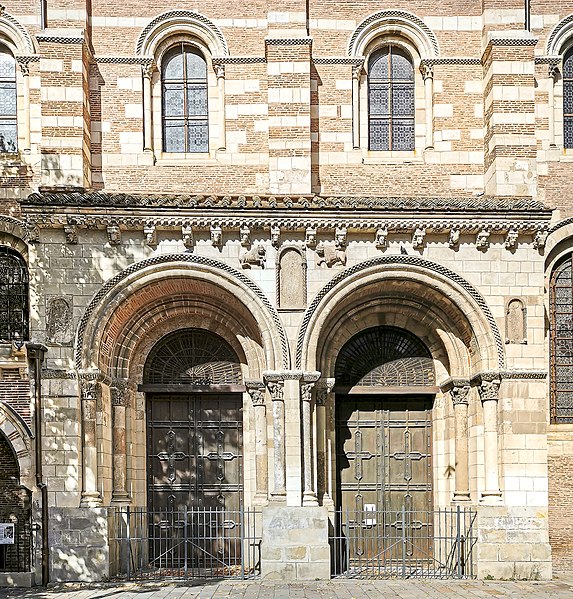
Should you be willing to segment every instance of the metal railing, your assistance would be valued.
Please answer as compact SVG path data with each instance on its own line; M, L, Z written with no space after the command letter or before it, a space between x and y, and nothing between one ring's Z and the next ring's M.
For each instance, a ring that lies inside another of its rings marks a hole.
M131 580L176 578L181 579L219 579L228 578L251 579L260 575L261 512L253 508L236 510L212 509L193 509L178 511L154 511L128 507L109 510L109 533L111 574L114 578Z
M332 572L334 577L366 578L475 578L473 547L476 543L475 525L477 514L475 509L458 507L454 508L437 509L432 511L410 511L403 508L399 511L360 511L338 510L335 514L330 542L332 551Z

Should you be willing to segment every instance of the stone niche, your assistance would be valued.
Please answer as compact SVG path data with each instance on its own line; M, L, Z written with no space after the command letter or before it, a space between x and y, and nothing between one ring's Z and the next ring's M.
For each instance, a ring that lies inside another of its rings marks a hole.
M278 256L277 275L277 279L279 306L282 309L304 309L306 305L307 286L306 282L307 266L306 260L302 248L294 246L287 246L282 248Z
M330 576L330 549L328 541L328 513L326 507L282 507L268 506L263 509L263 526L261 570L262 577L271 580L328 580Z

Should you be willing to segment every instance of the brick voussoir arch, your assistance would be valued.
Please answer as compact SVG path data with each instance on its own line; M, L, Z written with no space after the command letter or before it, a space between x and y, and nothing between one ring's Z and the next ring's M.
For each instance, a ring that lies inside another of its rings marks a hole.
M501 335L496 322L483 296L467 281L457 273L441 265L416 256L392 255L390 256L380 256L357 264L339 273L320 290L305 312L298 334L295 358L295 369L307 368L306 358L310 345L310 338L316 321L320 313L330 312L332 308L329 296L334 292L339 291L353 279L355 280L373 269L396 266L407 267L411 272L417 270L444 282L470 300L471 309L464 314L472 324L481 320L487 323L490 341L482 345L483 350L490 349L497 358L497 367L502 370L505 366L505 357L504 346ZM397 276L405 276L403 271Z
M133 264L107 281L91 300L84 313L78 327L75 346L75 365L78 370L91 369L97 367L88 360L89 351L92 346L97 328L102 326L102 319L120 307L122 298L126 290L152 273L158 272L164 280L169 278L170 269L185 269L185 276L193 277L193 272L197 275L207 273L214 277L223 288L233 291L239 290L242 295L239 299L250 310L261 329L261 338L271 343L275 364L267 366L274 368L290 369L290 356L287 338L282 322L275 308L257 285L243 273L220 261L211 258L189 254L167 254L150 258Z

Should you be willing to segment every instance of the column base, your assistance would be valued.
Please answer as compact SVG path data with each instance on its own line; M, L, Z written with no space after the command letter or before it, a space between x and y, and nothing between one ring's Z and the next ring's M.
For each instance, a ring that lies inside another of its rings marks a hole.
M253 506L264 506L268 504L269 500L267 495L262 493L256 493L254 497L253 498Z
M481 494L480 502L485 503L490 505L497 504L501 503L502 499L502 493L498 489L494 491L483 491Z
M306 491L304 492L303 493L303 500L302 505L305 506L318 506L318 500L317 495L313 492Z
M80 507L99 507L103 504L103 500L99 492L95 491L96 492L83 492L80 503Z
M128 493L126 492L119 492L113 494L111 502L111 505L129 505L131 499Z
M467 502L471 501L470 493L460 493L454 492L453 499L452 501L457 502Z

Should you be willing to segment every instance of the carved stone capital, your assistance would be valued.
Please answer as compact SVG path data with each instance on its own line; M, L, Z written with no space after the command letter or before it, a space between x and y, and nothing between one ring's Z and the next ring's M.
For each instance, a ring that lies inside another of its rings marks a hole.
M419 68L421 73L424 80L424 81L429 78L433 78L434 72L434 68L433 64L422 61Z
M470 387L469 382L462 386L455 386L451 388L449 392L454 406L459 405L469 405L469 397Z
M245 383L248 393L251 399L253 406L265 406L265 385L263 381L253 380L246 380Z
M490 400L498 400L499 398L498 393L500 385L500 380L499 379L495 380L481 380L481 381L478 387L480 398L482 402Z
M154 62L152 60L151 62L144 64L141 65L142 72L142 76L147 79L151 79L155 70L156 70L156 66Z
M213 68L217 79L224 78L225 76L225 65L223 64L213 64Z
M130 395L128 385L128 381L124 380L113 380L110 387L112 405L115 406L127 407L129 405Z
M362 77L363 67L363 63L359 63L361 64L353 65L352 68L352 76L353 80L355 80L360 81L361 75Z
M82 401L90 402L91 401L98 401L101 396L101 388L100 383L96 380L81 380L81 395Z
M302 383L300 387L300 391L301 399L304 402L310 402L312 398L312 388L313 388L315 384L313 383Z
M283 401L284 397L284 381L280 380L275 381L267 381L267 386L271 395L272 401Z
M322 380L317 383L316 400L316 406L323 406L325 405L329 395L332 391L334 387L335 383L335 378L328 378Z

